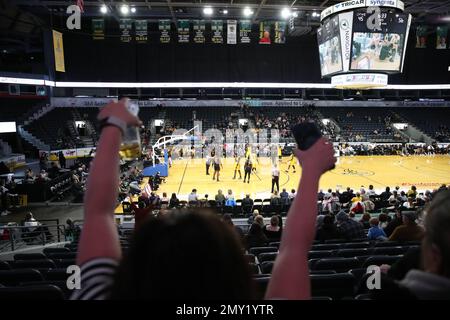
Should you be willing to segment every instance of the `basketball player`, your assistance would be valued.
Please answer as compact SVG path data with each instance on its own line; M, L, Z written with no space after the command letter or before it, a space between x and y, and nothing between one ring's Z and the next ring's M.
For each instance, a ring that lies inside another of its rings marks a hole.
M216 180L216 175L217 177L217 182L219 182L220 172L221 168L223 167L219 156L215 156L214 159L214 167L213 180Z
M281 146L278 146L278 156L280 163L282 160L282 150Z
M212 160L212 156L211 158L208 154L206 158L206 175L209 175L209 170Z
M250 158L251 157L248 157L244 165L244 171L245 173L244 178L244 182L243 180L244 184L246 181L246 179L249 184L250 182L250 178L252 171L252 162ZM247 179L248 177L248 181Z
M279 190L279 178L280 172L276 164L275 164L272 170L272 182L271 193L275 192L274 191L274 187L276 186L278 192Z
M234 175L233 179L236 179L236 173L239 173L239 179L242 179L240 162L241 161L241 157L235 156L235 162Z
M293 173L296 173L295 165L296 163L296 159L293 153L292 153L288 163L289 163L288 167L286 171L286 173L288 173L290 168L292 167L293 169Z

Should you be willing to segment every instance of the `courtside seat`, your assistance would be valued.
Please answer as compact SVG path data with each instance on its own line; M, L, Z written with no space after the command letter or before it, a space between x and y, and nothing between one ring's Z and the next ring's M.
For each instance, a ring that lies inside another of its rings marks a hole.
M14 260L43 260L48 258L42 253L28 253L26 254L15 254L14 256Z
M277 252L270 252L266 253L260 253L258 256L258 261L261 263L267 261L275 261L276 258L278 254Z
M394 247L378 247L373 249L372 254L375 255L399 255L405 253L408 248L409 247L405 247L398 246Z
M14 269L28 269L28 268L44 270L53 268L57 267L53 260L47 259L41 259L39 260L17 260L10 262L11 267Z
M309 251L308 255L308 259L323 258L330 257L333 255L334 251L332 250L318 250L316 251Z
M340 299L354 295L355 279L352 274L346 273L335 273L337 274L315 275L310 275L311 283L311 294L314 296L328 296L334 299Z
M34 269L18 269L16 270L0 270L0 283L6 286L15 286L22 282L31 281L44 281L42 274L38 270Z
M70 249L69 249L65 247L60 247L56 248L45 248L43 251L44 254L47 255L51 253L57 253L66 252L70 252Z
M10 270L11 268L11 267L7 261L0 260L0 270Z
M336 272L346 272L351 269L360 267L360 262L355 257L351 258L337 257L335 258L324 258L320 259L313 264L315 265L310 266L312 270L336 270Z
M387 264L390 265L394 263L399 260L402 256L403 255L391 256L386 255L384 256L374 256L368 257L364 263L362 264L362 268L366 268L371 265L375 265L379 266L383 264Z
M28 286L8 287L0 288L0 300L17 300L22 302L24 300L64 300L65 297L63 291L55 285L43 284L38 285Z
M274 246L271 246L267 247L254 247L249 249L249 253L257 256L261 253L276 252L278 251L278 248Z
M337 250L335 255L339 257L352 257L369 255L370 253L369 249L365 248L359 248L353 249L343 249Z
M275 261L266 261L261 263L260 264L260 268L262 273L267 274L271 274L273 268L274 262Z

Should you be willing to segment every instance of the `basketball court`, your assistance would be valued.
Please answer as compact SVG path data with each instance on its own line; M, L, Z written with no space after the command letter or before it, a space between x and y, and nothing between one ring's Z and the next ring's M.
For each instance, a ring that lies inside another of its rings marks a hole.
M329 188L342 190L348 187L358 190L363 186L367 189L370 184L379 192L383 191L386 186L394 187L399 186L404 190L413 185L417 186L418 190L432 190L444 184L450 184L450 156L439 155L435 156L356 156L340 157L335 169L325 174L320 181L320 188L324 190ZM244 183L237 173L237 179L233 179L234 171L234 159L224 159L219 183L211 178L214 170L210 167L210 175L206 175L205 159L182 159L174 161L165 183L161 184L160 189L156 192L161 196L165 191L169 197L175 192L180 200L186 200L189 193L195 188L202 199L207 193L212 200L220 188L225 195L230 188L237 199L243 198L246 194L250 194L252 198L266 198L270 196L271 186L271 161L267 158L260 158L256 173L251 175L251 183ZM289 157L284 157L281 163L280 189L297 189L302 170L297 165L295 174L291 168L289 172L284 171L288 168ZM122 213L122 207L118 206L115 213ZM242 176L244 173L241 167Z

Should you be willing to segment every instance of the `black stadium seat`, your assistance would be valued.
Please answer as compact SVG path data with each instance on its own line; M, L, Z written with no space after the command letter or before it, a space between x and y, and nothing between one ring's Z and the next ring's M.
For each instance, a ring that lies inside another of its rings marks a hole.
M39 269L44 269L55 268L56 266L54 262L52 260L48 259L42 259L38 260L17 260L10 262L11 267L14 269L24 269L28 268Z
M351 274L347 273L335 273L337 274L317 275L310 275L311 283L311 292L313 296L328 296L334 299L341 299L345 297L353 297L354 293L355 282L355 278Z
M309 251L308 255L308 259L312 259L321 258L331 257L332 256L334 252L331 250L319 250L315 251Z
M351 242L349 243L345 243L341 245L341 248L346 249L353 249L362 248L366 248L370 246L370 243L368 242Z
M33 285L35 286L12 287L8 287L0 288L0 300L16 300L20 301L27 300L64 300L65 296L62 290L56 286L52 285Z
M76 252L61 252L57 253L51 253L47 254L47 258L52 259L75 259L77 254Z
M47 257L42 253L30 253L26 254L15 254L14 256L14 260L40 260L47 259Z
M249 249L249 253L253 254L257 256L261 253L273 252L277 252L278 250L278 248L276 247L254 247Z
M311 270L335 270L338 272L346 272L351 269L357 268L360 266L360 262L355 258L349 258L337 257L335 258L328 258L318 259L312 267L311 265Z
M399 255L404 253L407 248L408 247L395 246L397 247L378 247L373 249L372 254L375 255Z
M0 270L10 270L11 268L11 267L7 261L0 260Z
M267 261L260 263L261 272L265 274L271 274L273 268L274 262L272 261Z
M274 261L276 258L278 254L277 252L270 252L266 253L260 253L258 256L258 261L261 263L267 261Z
M399 245L399 242L395 241L383 241L379 242L376 242L374 246L375 247L394 247Z
M67 269L65 268L58 268L54 269L51 269L46 271L43 275L45 279L45 280L52 281L65 281L70 274L67 273Z
M260 300L264 298L267 287L270 280L270 275L269 277L265 276L266 277L260 277L254 278L254 279L256 286L256 299L258 299Z
M324 250L337 250L341 248L341 245L339 244L318 244L316 245L312 245L311 250L311 251Z
M250 269L253 274L259 274L260 272L258 265L254 263L250 263L248 264L250 268Z
M366 248L360 248L356 249L341 249L336 252L336 256L341 257L353 257L366 255L370 254L370 251Z
M367 268L356 268L348 271L348 273L352 274L355 277L356 283L359 283L360 281L367 272Z
M72 251L68 248L64 247L60 247L56 248L47 248L43 249L43 253L46 255L50 254L51 253L55 253L68 252Z
M56 265L57 268L66 268L71 265L75 265L76 263L76 259L54 259L54 261Z
M29 281L40 281L44 280L42 274L38 270L34 269L20 269L16 270L0 270L0 283L6 286L14 286L18 285L22 282Z
M379 266L383 264L387 264L390 265L394 263L399 260L402 256L400 255L396 256L372 256L366 259L366 260L361 267L366 268L371 265L375 265Z

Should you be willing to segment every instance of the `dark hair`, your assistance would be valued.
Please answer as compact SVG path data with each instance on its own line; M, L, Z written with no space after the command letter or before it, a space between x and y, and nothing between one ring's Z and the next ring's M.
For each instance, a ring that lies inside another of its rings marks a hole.
M172 199L176 199L177 198L175 193L172 193L171 197Z
M323 219L323 224L326 225L330 225L334 224L334 217L330 215L325 215Z
M160 218L152 218L140 227L131 241L129 250L121 262L116 273L111 295L111 299L119 299L202 300L249 299L253 298L253 294L250 269L244 258L238 237L217 217L208 210L173 211Z
M425 225L425 229L426 231L423 243L428 246L434 245L438 247L441 253L442 263L440 270L440 274L450 279L450 191L439 191L428 206L426 210Z

